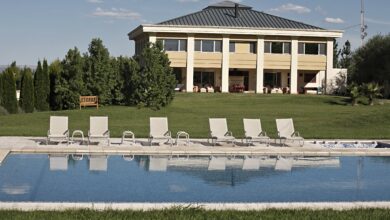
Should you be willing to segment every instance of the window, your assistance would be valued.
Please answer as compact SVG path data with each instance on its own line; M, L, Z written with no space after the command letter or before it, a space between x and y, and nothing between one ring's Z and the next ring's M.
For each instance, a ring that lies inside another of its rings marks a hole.
M280 72L278 73L264 73L264 86L266 87L277 88L281 87L281 74Z
M300 54L317 55L326 55L326 44L324 43L299 43L298 46L298 53Z
M256 49L257 44L255 42L251 42L249 43L250 49L250 53L254 53L254 55L257 51L257 47Z
M291 52L291 43L289 42L265 42L265 46L264 51L265 53L282 54L290 54Z
M312 73L305 73L304 76L304 83L316 83L316 75L318 74Z
M324 55L326 55L326 44L322 43L320 44L319 45L319 54Z
M195 51L204 52L222 52L222 41L218 40L195 40Z
M200 72L196 71L195 73L194 71L194 85L199 86L204 88L205 87L208 85L214 86L214 72Z
M265 42L264 47L265 45L264 52L267 53L271 53L271 42Z
M278 54L282 54L283 52L283 43L281 42L272 42L271 47L272 54L273 53Z
M235 42L230 42L229 45L229 52L234 53L235 51Z
M183 39L162 39L164 40L160 40L163 42L165 52L166 51L186 51L187 49L187 41Z

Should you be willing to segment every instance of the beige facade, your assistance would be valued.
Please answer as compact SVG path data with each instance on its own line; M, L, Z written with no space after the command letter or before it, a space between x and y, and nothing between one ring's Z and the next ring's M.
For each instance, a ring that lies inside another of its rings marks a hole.
M179 42L177 51L166 50L172 67L180 71L179 84L183 85L183 91L188 92L207 91L207 88L214 88L210 91L233 92L251 92L255 93L274 92L280 93L287 92L293 94L311 92L324 88L327 83L327 73L333 71L333 39L343 36L340 31L315 30L272 30L221 28L204 28L196 27L192 28L148 25L150 26L141 26L129 34L130 39L135 41L136 53L140 52L147 42L154 42L160 40L164 42Z

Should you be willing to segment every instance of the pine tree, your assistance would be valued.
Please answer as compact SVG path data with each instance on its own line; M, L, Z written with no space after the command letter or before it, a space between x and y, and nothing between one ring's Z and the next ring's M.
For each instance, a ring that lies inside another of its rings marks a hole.
M2 77L2 93L3 91L2 98L2 105L10 114L14 114L18 112L17 104L16 91L16 84L14 74L15 74L12 70L12 68L8 68L3 72Z
M341 51L341 55L340 64L341 68L349 68L351 64L352 60L352 56L351 45L349 41L347 40L344 45Z
M42 66L40 61L38 61L37 69L36 70L34 76L34 92L35 108L39 111L46 111L50 108L49 107L47 100L48 96L47 91L47 85L44 85L47 81L43 72Z
M34 89L32 73L31 69L27 68L24 68L21 73L22 77L21 82L21 89L20 93L19 106L27 113L32 113L34 110Z
M50 110L49 100L50 96L50 84L49 71L48 64L46 58L45 60L44 58L42 67L43 85L43 97L41 98L46 99L43 101L45 101L43 110L45 111Z
M139 67L139 72L132 74L131 84L134 89L133 96L135 103L140 106L145 106L157 110L169 104L174 99L174 91L176 80L172 70L168 56L164 51L161 42L157 42L156 44L150 44L146 47L144 49L140 56L136 57Z
M85 90L83 79L83 70L84 60L77 48L73 48L75 49L70 49L64 59L61 63L61 68L62 68L59 80L55 90L57 94L60 98L60 109L72 109L76 108L79 104L79 96L88 94Z
M112 90L115 90L116 82L116 76L110 61L110 57L108 49L104 47L103 43L101 39L92 39L88 49L88 54L84 55L85 64L84 71L84 80L88 95L94 95L99 96L99 103L106 104L112 104L113 97Z
M50 109L53 110L61 110L62 108L62 99L59 93L57 88L59 87L61 74L62 69L62 65L60 60L55 60L50 64L49 68L50 88L49 97L49 101Z

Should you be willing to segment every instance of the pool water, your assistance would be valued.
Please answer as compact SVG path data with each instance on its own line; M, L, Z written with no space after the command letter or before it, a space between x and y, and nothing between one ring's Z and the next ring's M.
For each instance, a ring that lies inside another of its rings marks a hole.
M123 156L39 155L9 155L0 167L0 201L79 202L301 202L324 201L390 201L390 157L311 157L299 158L267 157L222 157L200 156L183 157L155 156Z

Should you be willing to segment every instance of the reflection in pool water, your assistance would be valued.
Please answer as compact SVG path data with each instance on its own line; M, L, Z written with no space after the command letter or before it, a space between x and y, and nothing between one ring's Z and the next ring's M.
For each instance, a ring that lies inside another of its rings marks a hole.
M284 157L277 156L269 157L258 157L242 156L230 157L212 156L140 156L126 155L122 156L88 155L10 155L0 167L0 201L47 201L92 202L264 202L339 201L390 201L390 158L380 157Z

